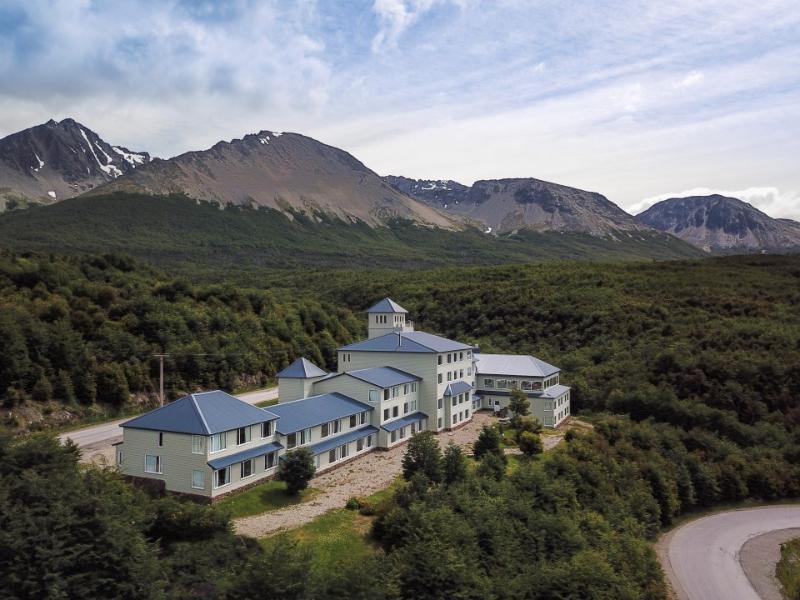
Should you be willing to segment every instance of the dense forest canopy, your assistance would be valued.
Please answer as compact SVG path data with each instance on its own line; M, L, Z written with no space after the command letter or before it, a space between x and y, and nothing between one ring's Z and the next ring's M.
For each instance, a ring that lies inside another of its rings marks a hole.
M0 339L4 340L0 360L0 403L8 409L27 401L44 403L52 399L78 406L97 404L121 407L128 402L131 394L151 394L158 390L156 353L174 354L166 359L166 385L169 396L210 388L234 389L243 385L262 385L300 354L325 367L335 367L335 348L355 338L366 326L347 309L303 296L230 286L194 286L139 265L124 257L112 255L76 258L0 253Z

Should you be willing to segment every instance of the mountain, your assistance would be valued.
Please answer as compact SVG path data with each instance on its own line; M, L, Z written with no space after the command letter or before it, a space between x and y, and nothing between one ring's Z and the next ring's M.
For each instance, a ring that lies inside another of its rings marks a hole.
M0 210L7 208L23 207L30 203L45 204L75 196L132 171L137 167L147 164L151 159L147 152L135 152L121 146L112 146L91 130L72 119L65 119L59 122L51 120L46 123L12 134L0 140Z
M764 250L782 250L800 247L800 223L787 219L774 219L742 200L720 195L709 195L667 199L657 203L638 215L636 220L645 225L672 234L708 252L739 250L751 251Z
M372 227L362 221L352 223L324 215L288 214L275 209L243 207L230 205L221 210L217 204L193 200L184 196L150 196L120 192L106 196L86 195L50 205L0 214L0 245L19 251L38 251L50 253L125 253L194 278L199 275L230 280L236 277L250 284L269 268L300 276L314 269L335 280L334 270L361 267L401 270L459 265L482 265L568 259L605 261L696 258L703 252L673 236L649 229L638 232L622 232L614 238L579 233L522 231L502 236L486 235L472 226L458 231L417 225L407 220L392 221L386 227Z
M461 227L461 222L394 189L349 153L299 134L262 131L230 142L220 142L207 150L189 152L167 160L155 160L111 182L92 190L91 194L107 194L120 191L156 195L182 194L195 199L208 201L224 206L230 205L269 208L281 211L288 215L295 213L336 217L349 222L362 221L372 226L383 225L396 218L448 229Z
M456 182L440 180L417 180L394 176L387 176L387 183L421 201L482 223L493 233L503 233L519 230L573 232L604 235L619 231L640 230L646 228L637 223L633 217L600 194L531 178L523 178L476 181L471 187Z

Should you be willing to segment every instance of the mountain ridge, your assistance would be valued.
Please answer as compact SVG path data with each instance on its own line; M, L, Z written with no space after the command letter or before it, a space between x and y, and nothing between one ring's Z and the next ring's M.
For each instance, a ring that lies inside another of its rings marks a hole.
M66 118L60 121L50 120L45 123L8 135L0 140L0 209L25 207L29 204L48 204L79 195L97 186L129 173L151 161L150 153L132 151L125 147L108 143L92 130L71 118Z
M571 232L587 233L595 235L612 235L616 232L642 230L648 227L636 222L632 216L601 194L529 177L479 180L468 186L449 180L420 180L391 175L384 178L388 183L420 200L461 216L483 223L490 233L507 233L519 230Z
M800 223L787 219L775 219L750 204L739 199L718 194L711 195L669 198L655 204L636 216L637 221L661 231L671 234L708 252L786 250L800 247Z

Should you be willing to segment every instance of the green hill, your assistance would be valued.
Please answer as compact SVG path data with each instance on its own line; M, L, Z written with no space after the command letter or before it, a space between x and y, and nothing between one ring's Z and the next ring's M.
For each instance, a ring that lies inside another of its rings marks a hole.
M355 267L425 268L453 265L484 265L565 259L614 261L618 260L671 259L701 256L701 252L676 238L655 232L619 232L617 239L580 234L541 233L526 232L502 237L489 236L473 229L459 232L421 227L405 221L395 221L388 227L372 228L361 222L349 223L321 216L315 219L296 214L292 220L274 209L223 208L185 198L117 194L109 196L70 199L55 205L0 215L0 245L17 251L34 250L50 252L124 252L158 265L189 272L224 270L227 277L234 271L248 272L258 268L287 269L295 267Z

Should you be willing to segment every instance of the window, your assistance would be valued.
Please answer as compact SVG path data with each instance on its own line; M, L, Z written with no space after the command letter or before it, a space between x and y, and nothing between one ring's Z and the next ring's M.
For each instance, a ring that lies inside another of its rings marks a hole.
M215 485L214 487L217 488L221 487L230 483L230 467L226 467L226 468L215 471L215 477L214 481Z
M385 389L384 392L384 400L389 400L390 398L390 393L391 393L389 389Z
M246 443L251 440L251 427L243 427L238 429L237 430L237 445L241 445Z
M383 412L383 420L385 421L389 419L390 417L390 412L388 408L385 408Z
M519 382L516 380L509 380L508 383L508 387L511 389L517 389L519 386Z
M204 470L192 470L192 480L191 487L195 489L204 489L205 485L204 480Z
M145 472L152 473L161 474L163 465L162 464L161 457L157 455L153 455L145 454Z
M336 449L333 449L329 451L328 462L332 463L336 461Z
M405 402L403 406L404 408L404 414L407 414L409 411L409 403L407 402Z
M452 355L448 353L447 356L447 362L450 363L452 362Z
M341 459L342 458L346 458L349 454L349 447L347 444L340 446L339 451Z
M276 458L277 452L273 451L265 455L265 469L267 470L275 467L276 463Z
M443 381L443 377L441 373L439 373L437 377L438 379L438 383L440 383L440 385Z
M425 422L424 420L420 420L418 424L418 431L422 432L425 428Z
M532 390L537 391L541 391L542 387L542 383L540 382L532 382Z
M361 438L357 440L357 451L362 451L364 447L364 440L365 439Z
M457 423L457 415L453 415L452 419L452 423L455 424Z
M459 360L463 360L464 356L463 350L462 352L459 352Z
M464 375L464 371L465 370L461 369L459 371L459 378L463 379Z
M158 432L158 441L157 443L158 447L163 447L163 432Z
M437 426L438 429L441 429L442 427L442 417L438 417Z
M448 382L452 381L452 375L450 371L448 371L447 374L447 380Z
M329 434L329 422L328 424L327 422L322 424L321 429L321 437L327 437Z
M356 427L357 423L357 416L355 415L351 415L349 419L349 427L352 428Z
M397 430L393 431L392 430L390 438L392 443L393 443L396 441L397 437Z
M469 367L467 369L467 375L470 376L472 375L472 369L473 368Z
M416 430L415 423L412 423L411 426L411 431L412 437L416 432Z
M244 479L253 475L254 473L254 462L251 458L250 460L246 460L241 463L240 478Z
M500 388L507 388L507 380L503 379L498 379L497 382L497 387Z
M205 454L205 437L197 435L192 435L192 454Z
M406 429L405 427L401 427L400 430L400 436L399 434L400 439L404 439L406 436Z
M333 432L338 434L341 430L341 421L337 419L338 420L333 421Z
M394 386L396 387L392 387L391 392L392 390L392 398L396 398L399 394L399 386Z
M118 465L122 465L123 461L123 452L121 449L117 454L117 463Z
M218 452L226 448L226 432L222 432L211 436L211 453Z
M438 365L442 365L443 361L443 359L442 355L438 355L437 359L437 363Z
M438 408L440 411L443 407L443 400L444 399L440 398L438 400Z
M524 390L531 390L532 388L531 382L529 381L522 381L521 384L521 389Z
M297 433L290 433L287 437L287 448L291 449L297 445Z
M367 416L367 412L365 411L361 413L360 414L360 424L362 424L362 425L366 423Z
M371 435L370 434L367 438L367 444L366 442L367 447L371 447L373 443L373 436Z
M417 386L416 382L412 382L411 385L411 389L412 393L417 391Z
M378 402L380 399L380 391L378 390L369 390L369 401L372 402Z
M394 406L392 409L392 416L395 417L399 416L399 408L398 406Z
M487 388L494 388L494 379L484 378L484 387Z
M273 427L272 429L273 421L268 421L261 424L261 437L264 438L271 437L273 434Z
M408 394L409 388L408 384L403 384L403 395L404 395Z
M452 406L456 406L457 404L457 396L453 396L455 397L452 397Z

